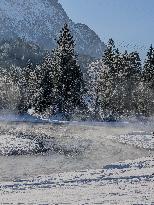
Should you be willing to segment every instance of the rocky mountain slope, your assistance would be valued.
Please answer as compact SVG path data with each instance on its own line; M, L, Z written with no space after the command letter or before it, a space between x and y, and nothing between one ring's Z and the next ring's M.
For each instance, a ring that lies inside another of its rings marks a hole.
M59 33L64 23L68 23L71 29L75 39L76 43L76 49L79 54L88 55L94 57L98 57L102 56L105 46L101 41L97 34L93 31L86 25L80 23L76 24L69 18L64 10L58 0L0 0L0 40L4 39L8 39L12 38L15 39L18 37L23 38L27 41L34 42L40 46L44 49L50 49L54 47L56 42L55 39Z

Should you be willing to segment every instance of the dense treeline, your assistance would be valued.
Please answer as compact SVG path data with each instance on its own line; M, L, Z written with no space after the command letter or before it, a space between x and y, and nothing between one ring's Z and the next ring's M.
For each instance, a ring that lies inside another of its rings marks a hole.
M1 69L1 79L5 78L8 84L9 93L6 89L5 83L1 80L1 87L4 92L1 92L1 109L10 109L10 104L13 102L10 100L10 93L16 97L16 105L13 106L14 110L16 110L21 113L26 112L30 109L32 109L39 113L48 113L52 114L61 113L72 113L75 109L79 109L84 107L83 93L84 93L84 86L83 75L81 71L80 67L77 62L74 47L75 47L73 37L70 32L67 24L65 24L64 27L60 33L59 39L57 41L57 48L54 49L51 54L48 53L43 59L41 64L34 66L29 60L27 66L22 68L13 66L9 69ZM18 89L18 95L13 94L14 90L10 85L13 83Z
M147 58L144 63L144 66L142 67L140 58L139 53L135 52L128 53L127 51L121 54L115 46L114 42L111 38L108 43L107 48L101 60L96 61L89 66L89 74L90 78L89 89L89 96L91 96L91 108L95 114L95 117L102 119L103 118L118 118L124 116L151 116L154 112L154 85L153 87L154 79L154 48L151 46L147 54Z
M14 50L16 49L19 56L22 55L19 66L7 66L0 69L0 110L6 109L13 110L21 113L26 112L30 109L39 114L45 113L50 115L60 113L65 113L69 114L76 113L82 113L82 116L88 117L99 120L116 119L121 117L136 116L151 116L154 112L153 104L154 102L154 48L151 46L147 54L147 58L142 66L139 53L135 52L128 53L127 51L121 54L115 46L114 41L110 39L102 58L91 63L85 68L82 71L77 61L77 56L74 49L75 47L75 43L67 24L65 24L57 41L57 46L51 53L41 53L38 47L29 47L25 44L27 48L23 47L20 40L18 40L17 47L9 48L9 58L12 53L10 49ZM8 49L7 43L0 54L1 58L5 59L4 50ZM23 66L26 60L27 66ZM35 50L34 55L31 50Z

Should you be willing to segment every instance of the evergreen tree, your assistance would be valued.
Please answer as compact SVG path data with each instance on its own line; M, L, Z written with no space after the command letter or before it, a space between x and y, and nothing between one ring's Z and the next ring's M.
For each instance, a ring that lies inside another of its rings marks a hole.
M35 97L35 110L38 110L39 112L43 112L49 109L52 114L59 112L70 112L78 106L81 105L82 100L83 88L83 78L82 73L78 64L77 63L74 47L75 47L74 41L67 24L66 23L60 32L59 40L58 38L57 43L57 48L53 49L52 55L48 53L44 60L42 65L37 67L36 72L37 70L38 87L37 89L38 91Z
M56 103L55 103L57 106L58 112L71 112L75 107L80 105L82 100L83 88L83 78L82 73L78 64L77 63L74 47L75 47L74 41L67 24L65 24L60 33L59 39L57 42L58 46L57 47L53 52L52 63L52 68L53 90L54 94L56 97Z
M41 66L37 66L36 69L37 82L38 82L37 88L37 92L35 96L35 110L42 112L46 111L46 109L51 108L52 104L53 106L54 98L54 94L53 90L54 86L54 79L52 63L52 58L50 54L48 53L44 59L44 60Z
M133 98L135 102L136 110L135 109L136 113L135 111L136 116L144 116L148 117L152 115L154 112L153 104L154 94L147 84L144 82L139 82L138 87L136 87L133 93Z
M105 79L105 74L106 68L103 63L102 60L102 59L96 61L91 63L88 68L89 83L88 86L88 95L90 100L89 101L89 108L91 112L93 118L96 119L101 119L102 117L102 112L103 114L102 107L102 95L104 94L104 90L103 90L105 82L104 82L106 78Z
M28 108L32 107L33 103L34 105L33 99L34 101L33 97L36 91L37 80L36 76L35 71L31 62L29 60L28 63L26 67L21 70L20 76L18 84L19 84L21 99L18 108L20 113L21 112L27 112Z
M143 78L145 82L149 84L150 87L153 87L154 85L154 49L152 45L151 44L149 51L147 53L147 59L145 60L143 72Z
M120 76L119 80L121 89L121 93L122 101L121 107L123 111L123 114L128 115L129 115L133 112L135 112L135 107L134 109L135 103L135 102L133 98L133 93L141 79L141 61L138 53L136 52L128 53L126 50L123 55L122 53L121 60L121 67L119 75Z
M114 40L110 39L104 54L103 58L94 62L89 65L89 77L90 81L89 86L89 91L91 99L91 108L93 112L93 115L95 119L103 119L111 117L113 118L116 117L118 110L119 104L117 104L118 92L118 79L118 70L120 55L118 49L115 49Z
M114 92L112 98L112 103L114 107L114 113L116 113L116 116L121 116L123 113L124 109L124 105L125 91L124 93L125 88L124 71L124 67L123 56L119 51L119 49L116 49L115 51L115 55L113 63L114 69Z
M104 52L103 59L104 64L108 66L108 67L112 67L113 66L112 62L113 62L115 47L115 44L113 40L114 39L109 39L107 46Z
M114 118L116 116L117 108L115 101L115 95L117 94L117 90L118 72L117 68L119 52L115 47L115 45L113 39L109 39L109 41L106 49L103 56L102 61L106 69L103 74L105 76L101 77L103 78L104 86L103 84L104 95L102 99L102 105L104 112L106 116L109 116Z
M127 98L126 96L127 103L127 107L129 112L132 112L135 116L136 114L136 102L133 96L134 92L138 86L140 82L141 78L141 61L138 53L136 52L131 52L128 57L129 63L127 74L127 78L126 80L127 84L126 88L126 92Z
M126 50L124 54L120 54L119 50L115 48L114 41L110 39L106 50L102 60L97 61L89 66L90 84L93 87L89 89L93 100L93 110L97 118L101 115L105 118L110 116L110 119L114 119L126 114L127 115L131 114L131 112L137 112L137 98L135 98L135 91L141 79L141 61L138 52L133 52L129 54Z
M114 64L115 60L115 55L116 57L115 50L116 52L115 45L113 39L109 39L109 40L106 50L105 49L104 54L102 60L104 64L108 69L109 74L108 78L109 76L109 80L111 80L114 85L113 79L115 79L115 75L116 75L115 69L116 69Z

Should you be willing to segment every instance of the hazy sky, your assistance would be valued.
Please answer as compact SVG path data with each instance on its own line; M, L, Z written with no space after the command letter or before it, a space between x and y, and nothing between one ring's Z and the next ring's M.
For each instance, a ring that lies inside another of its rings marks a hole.
M150 46L152 42L154 45L154 0L59 0L65 10L70 18L75 22L79 22L87 24L91 28L96 31L97 35L98 33L100 37L105 43L111 36L115 40L120 47L125 48L125 46L131 49L140 50L144 53L145 48ZM136 45L136 47L133 46Z

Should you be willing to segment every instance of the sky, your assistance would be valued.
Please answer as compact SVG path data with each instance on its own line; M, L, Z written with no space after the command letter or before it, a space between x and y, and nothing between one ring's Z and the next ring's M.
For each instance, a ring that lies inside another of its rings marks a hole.
M87 24L90 28L94 30L105 43L111 38L115 41L117 46L123 50L127 49L131 51L131 50L135 50L140 51L141 55L145 55L146 50L149 48L151 43L154 43L154 0L59 0L68 15L74 22Z

